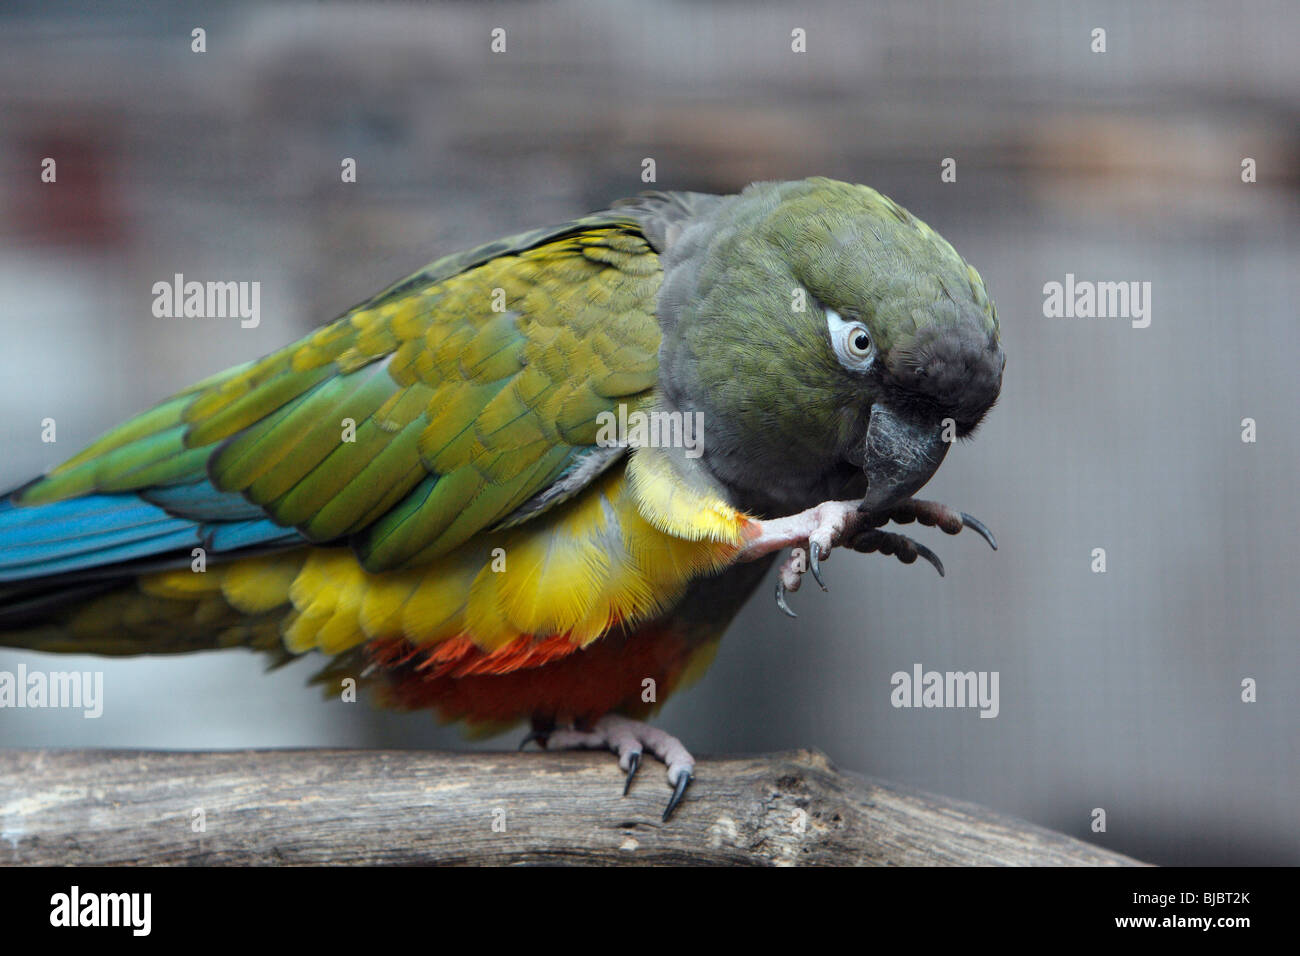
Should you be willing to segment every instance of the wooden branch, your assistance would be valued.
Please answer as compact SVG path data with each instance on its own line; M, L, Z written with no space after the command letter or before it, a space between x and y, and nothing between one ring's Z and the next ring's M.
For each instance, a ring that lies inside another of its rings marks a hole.
M838 771L818 752L702 759L686 801L667 825L659 821L669 793L662 766L647 759L628 797L621 797L622 775L611 755L591 753L452 753L312 750L209 752L0 750L0 863L19 864L826 864L953 864L1072 865L1135 864L1134 860L986 810Z

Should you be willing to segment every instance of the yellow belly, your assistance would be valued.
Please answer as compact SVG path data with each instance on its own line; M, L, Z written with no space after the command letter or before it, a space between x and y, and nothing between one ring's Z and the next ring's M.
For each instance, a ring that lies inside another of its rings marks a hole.
M201 574L188 569L149 574L139 578L139 599L194 605L196 615L225 630L216 643L230 645L250 643L249 627L276 628L290 653L318 650L334 655L373 639L402 639L425 645L461 636L490 651L521 637L568 634L575 643L586 645L617 624L631 625L672 607L692 579L730 563L745 534L746 518L718 500L680 495L654 456L635 456L633 465L616 467L575 498L519 526L481 535L422 567L378 573L365 572L347 547L310 547L213 565ZM79 618L97 630L109 623L94 601ZM122 625L134 610L120 606L111 617Z

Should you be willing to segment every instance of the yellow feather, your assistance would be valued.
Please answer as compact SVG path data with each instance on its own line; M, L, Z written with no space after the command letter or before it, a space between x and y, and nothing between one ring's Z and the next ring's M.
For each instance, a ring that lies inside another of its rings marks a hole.
M289 601L290 588L307 555L301 550L245 559L215 568L222 593L226 601L234 608L245 613L254 614L269 611Z
M402 616L405 606L413 599L420 582L420 577L407 572L372 575L362 597L360 611L360 626L368 637L402 637Z
M440 559L420 574L402 613L402 633L407 639L420 644L434 643L455 635L461 630L462 613L471 583L480 566L457 557L458 552Z
M219 590L221 586L220 574L197 573L187 568L178 570L166 571L144 576L140 580L140 590L146 594L167 598L182 598L200 595Z
M738 546L743 542L743 530L748 520L745 515L728 505L719 495L681 478L675 471L670 457L659 448L639 447L633 450L627 469L629 481L641 513L661 531L671 536L693 541L708 540Z
M494 579L496 575L488 565L482 568L470 587L465 614L465 630L477 645L488 650L496 650L520 636L520 632L507 622L502 612Z

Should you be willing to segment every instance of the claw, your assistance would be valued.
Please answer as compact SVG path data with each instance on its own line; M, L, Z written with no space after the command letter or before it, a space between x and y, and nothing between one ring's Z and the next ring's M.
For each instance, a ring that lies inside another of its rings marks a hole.
M542 749L546 749L546 742L550 735L548 732L535 730L525 736L519 745L518 750L523 751L530 742L536 742L540 745Z
M997 550L998 546L992 532L980 521L967 513L963 512L960 515L964 526L974 531L984 538L993 550Z
M629 758L629 767L626 774L623 796L627 796L629 792L634 778L638 770L641 756L641 752L633 752Z
M777 607L784 613L791 618L797 618L797 614L790 608L785 598L786 590L783 582L778 578L775 592Z
M945 577L945 570L941 561L935 553L927 547L917 542L911 542L917 555L930 563L936 570L941 577Z
M820 566L821 548L819 543L815 542L810 542L809 547L809 568L815 580L824 592L828 592L828 588L824 582L820 572Z
M662 817L662 822L667 822L674 811L681 802L688 786L693 781L693 774L683 771L679 775L672 795Z

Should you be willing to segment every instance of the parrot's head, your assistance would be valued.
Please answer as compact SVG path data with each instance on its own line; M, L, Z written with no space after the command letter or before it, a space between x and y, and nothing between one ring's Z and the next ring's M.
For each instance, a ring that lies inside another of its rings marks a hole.
M661 351L661 380L668 404L683 411L702 412L704 464L745 506L772 512L804 507L829 497L864 497L863 510L880 513L911 496L935 473L953 439L970 436L999 396L1004 364L996 314L980 277L943 238L898 205L868 187L823 179L755 184L720 208L713 220L685 231L664 257L665 281L659 304L665 339Z

